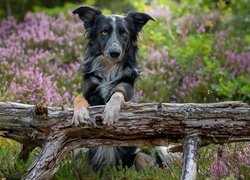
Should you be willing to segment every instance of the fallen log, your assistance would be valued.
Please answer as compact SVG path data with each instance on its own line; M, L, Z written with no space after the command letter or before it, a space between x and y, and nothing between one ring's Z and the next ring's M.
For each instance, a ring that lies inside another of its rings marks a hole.
M206 104L196 104L190 103L184 104L156 103L134 104L129 104L120 112L120 120L112 126L106 126L102 124L102 114L104 106L99 106L89 107L91 121L96 121L97 126L90 124L83 124L78 127L72 126L70 122L73 114L73 110L53 107L46 107L14 103L10 103L0 102L0 131L4 132L1 136L13 139L23 144L42 147L41 153L29 169L26 179L31 179L48 178L52 176L57 166L64 155L70 150L81 147L106 146L134 146L145 145L162 146L166 145L170 142L183 142L183 139L189 135L194 133L202 139L202 143L225 143L243 141L250 141L250 106L241 102L226 102Z

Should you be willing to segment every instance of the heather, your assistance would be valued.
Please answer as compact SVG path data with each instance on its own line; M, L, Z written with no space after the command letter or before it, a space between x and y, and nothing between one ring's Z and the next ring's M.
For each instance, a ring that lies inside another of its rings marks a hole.
M2 101L12 101L35 104L39 102L48 104L49 105L70 105L70 104L75 93L80 92L81 87L80 80L80 75L78 74L79 60L83 55L83 51L84 41L82 29L82 23L71 20L72 21L67 20L63 14L55 18L44 15L46 14L40 13L34 14L28 13L25 17L23 21L18 23L14 18L10 17L1 23L0 30L1 45L0 50L1 65L0 72L1 82L2 86L0 92Z
M116 2L111 6L99 2L99 5L105 8L104 12L119 13L126 13L127 7L148 13L155 18L157 22L151 22L146 25L139 39L140 52L138 58L141 71L141 75L137 82L136 91L136 100L140 102L184 102L205 103L236 100L250 103L250 16L249 12L250 4L247 0L235 1L195 1L186 0L176 1L160 0L152 2L136 1L129 0L122 3ZM75 96L81 93L81 76L78 69L85 51L85 42L84 31L81 21L72 15L71 10L80 4L68 3L52 8L37 5L31 8L32 12L26 12L14 17L9 17L1 20L0 27L0 101L10 101L33 104L42 103L51 106L63 106L70 107ZM248 144L235 143L222 146L211 145L201 149L201 154L199 174L204 178L208 177L214 179L228 178L235 179L248 179L250 175L250 148ZM12 171L15 176L20 177L36 155L39 150L35 150L27 163L15 160L20 149L20 145L14 142L0 139L0 165L0 176L7 177ZM181 170L181 158L173 158L170 166L162 170L158 168L139 173L129 169L126 173L111 168L114 179L121 178L135 179L171 177L178 180ZM80 170L86 166L74 161L71 154L62 162L56 177L60 179L77 175L81 176ZM88 3L93 4L98 3L90 0ZM0 11L0 17L2 17L2 11ZM89 176L95 176L91 172Z
M143 100L149 101L153 99L158 101L177 102L210 102L230 100L238 100L250 102L250 80L250 68L249 34L237 32L243 30L234 28L234 21L242 13L235 10L241 6L249 6L246 1L241 2L242 4L232 1L230 7L221 1L216 8L208 9L209 3L205 7L202 2L196 6L188 6L190 8L188 12L180 12L186 10L187 6L185 3L181 4L186 8L181 9L178 3L168 2L172 5L170 10L169 6L161 7L157 6L150 8L147 12L157 19L156 24L151 23L146 29L142 39L143 45L143 50L141 57L144 71L142 77L142 84L139 83L138 88L143 96ZM179 13L175 11L179 8ZM245 24L250 22L246 20ZM213 96L209 92L212 92Z

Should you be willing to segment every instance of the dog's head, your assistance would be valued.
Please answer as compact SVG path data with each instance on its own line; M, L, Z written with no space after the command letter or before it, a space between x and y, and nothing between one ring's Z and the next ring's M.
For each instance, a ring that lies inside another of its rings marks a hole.
M117 61L117 62L122 60L128 48L134 45L136 46L136 42L138 34L141 30L144 25L150 20L155 20L149 15L144 13L134 12L129 12L126 16L110 15L103 15L101 11L94 7L82 6L73 11L74 14L78 14L81 19L84 23L85 28L91 45L95 47L100 55L102 55L105 59L113 61Z

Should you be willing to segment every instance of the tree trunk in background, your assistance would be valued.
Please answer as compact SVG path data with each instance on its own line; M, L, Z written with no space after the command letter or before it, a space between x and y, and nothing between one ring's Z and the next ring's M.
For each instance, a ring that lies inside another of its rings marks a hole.
M14 15L12 13L11 2L10 1L12 0L5 0L6 2L7 18L8 17Z

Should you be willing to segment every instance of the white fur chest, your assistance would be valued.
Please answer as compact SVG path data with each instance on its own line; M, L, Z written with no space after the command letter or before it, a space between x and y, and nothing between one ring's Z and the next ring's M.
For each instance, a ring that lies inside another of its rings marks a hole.
M107 66L102 65L102 67L96 72L98 72L97 75L102 79L101 81L101 85L100 83L99 88L101 92L101 94L104 99L108 98L110 94L114 87L114 83L113 82L120 78L123 75L122 68L119 64L104 64Z
M103 82L105 83L106 82L111 82L118 78L119 78L119 74L122 74L121 69L118 65L115 65L109 68L105 68L101 70L98 72L98 76L100 76L101 77Z

